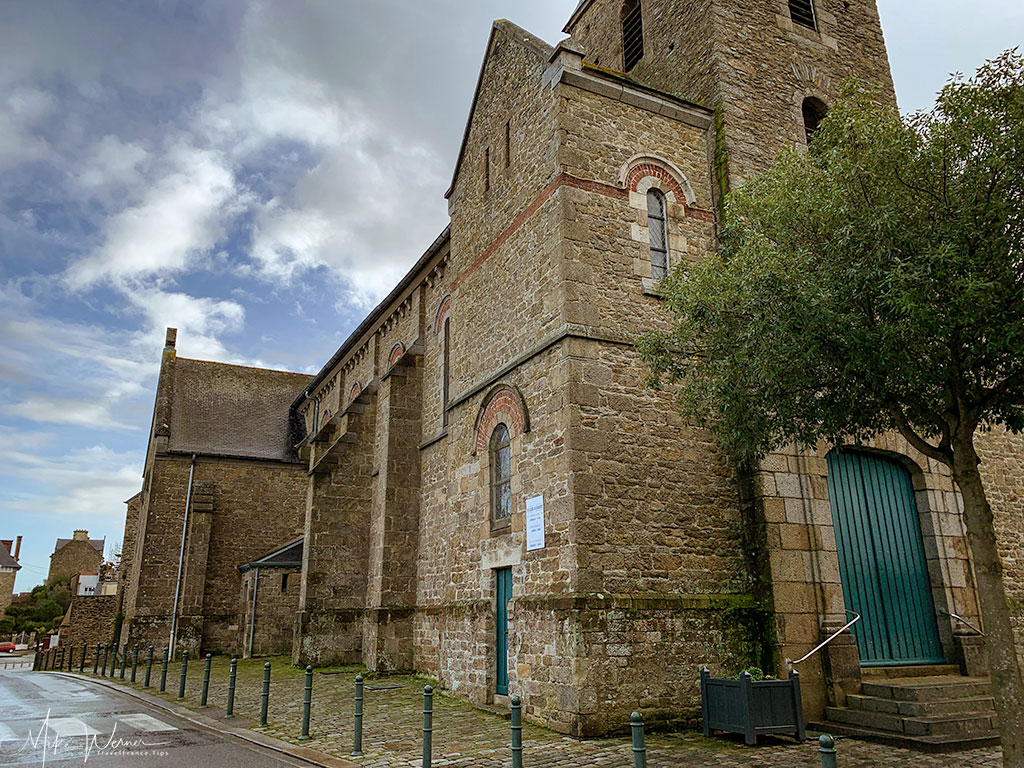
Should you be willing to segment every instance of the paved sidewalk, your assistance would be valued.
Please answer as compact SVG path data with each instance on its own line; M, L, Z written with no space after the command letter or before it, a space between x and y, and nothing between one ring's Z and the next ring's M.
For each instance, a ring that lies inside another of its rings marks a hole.
M412 677L372 677L366 682L363 747L364 757L351 759L354 680L358 668L322 669L315 670L310 741L299 741L304 674L283 657L272 661L269 726L259 732L337 758L346 758L366 768L418 768L421 764L422 690L427 681ZM753 749L727 738L706 739L695 733L648 736L648 765L652 768L818 768L821 762L814 743L799 744L780 738ZM508 745L509 725L507 718L479 710L440 691L435 696L434 765L470 768L507 768L511 763ZM581 742L527 723L524 730L524 764L537 768L631 767L633 763L628 737ZM838 744L840 767L913 768L997 768L1001 762L998 748L932 756L902 749L843 739ZM264 659L239 661L236 697L234 726L257 721ZM213 660L207 717L219 718L226 705L228 658L218 656ZM204 660L190 660L183 706L198 710ZM173 701L177 695L180 664L169 666L166 699ZM159 664L154 664L152 694L159 682ZM134 687L141 689L142 668ZM129 686L128 682L115 677L113 683Z

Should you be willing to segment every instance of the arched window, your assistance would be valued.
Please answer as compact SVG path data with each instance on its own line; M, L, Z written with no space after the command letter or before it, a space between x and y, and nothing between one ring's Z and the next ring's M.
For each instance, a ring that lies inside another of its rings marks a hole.
M664 194L656 188L651 188L647 193L648 223L650 246L650 257L652 268L652 279L658 280L666 276L668 269L668 250L666 212L666 203Z
M642 12L640 0L627 0L622 9L623 66L625 72L630 72L643 57L644 51Z
M803 101L802 108L802 112L805 128L806 139L808 144L812 141L814 133L817 131L821 122L827 114L828 108L821 100L814 97L808 97Z
M511 515L511 492L510 488L511 474L511 459L510 436L507 426L503 423L499 423L493 430L490 440L489 447L491 474L491 518L493 526L502 526L509 522Z

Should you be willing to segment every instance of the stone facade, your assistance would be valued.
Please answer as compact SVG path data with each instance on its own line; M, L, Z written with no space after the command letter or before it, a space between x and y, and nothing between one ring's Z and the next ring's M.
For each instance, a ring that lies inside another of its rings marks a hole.
M301 581L302 539L239 568L242 573L240 597L240 611L244 618L240 633L239 643L245 657L270 656L290 653L293 641L293 623L298 608Z
M0 617L14 599L14 587L18 571L21 567L18 562L22 537L18 536L16 542L12 540L0 540Z
M60 646L65 647L72 646L79 651L83 643L91 647L97 644L107 645L113 642L117 616L121 607L121 595L99 595L79 596L72 596L71 603L60 626Z
M74 575L81 573L99 573L103 560L105 539L90 540L86 530L75 530L72 539L58 539L54 551L51 555L47 582L70 579Z
M309 376L177 358L174 331L168 332L157 390L155 411L141 494L129 500L125 534L125 599L122 641L199 652L238 652L242 620L238 596L242 585L238 566L301 534L306 486L304 466L296 462L292 446L295 442L288 405L307 383Z

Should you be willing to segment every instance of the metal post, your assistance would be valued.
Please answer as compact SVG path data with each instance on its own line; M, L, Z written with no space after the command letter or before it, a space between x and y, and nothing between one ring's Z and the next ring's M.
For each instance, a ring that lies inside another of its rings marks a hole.
M154 648L151 644L148 648L146 670L144 680L144 688L150 687L152 669L154 657Z
M166 690L166 686L169 658L169 648L165 647L163 651L161 667L161 675L160 680L159 693L164 693Z
M108 673L109 677L114 678L118 653L118 648L117 644L111 644L110 649L110 667Z
M431 686L427 685L424 689L423 720L423 745L422 768L430 768L432 760L432 725L433 709L432 705L433 697L433 690Z
M139 647L136 643L133 648L132 665L130 677L130 682L135 684L136 680L138 661Z
M101 643L96 644L93 671L94 675L98 673L99 662L101 649Z
M305 672L305 685L303 703L302 728L300 740L306 740L310 739L309 732L311 702L313 682L313 671L312 666L307 665Z
M362 675L357 675L355 679L355 704L354 727L354 741L351 756L357 757L362 755L363 696L364 681Z
M225 718L234 718L233 712L235 693L237 666L238 661L237 657L232 657L230 665L227 696L227 704L225 714Z
M511 701L511 740L512 768L523 768L522 725L522 719L521 700L519 696L512 696Z
M73 660L74 654L73 649L73 645L69 645L67 651L67 667L69 672L73 672Z
M79 672L81 675L84 671L88 646L83 642L80 658Z
M100 674L105 677L107 673L107 660L109 652L109 646L103 646L103 656L101 664L101 670Z
M264 666L264 671L261 698L260 721L260 727L265 727L267 723L268 710L270 690L270 685L271 663L267 661Z
M631 714L630 721L632 736L632 749L634 756L634 768L646 768L647 764L644 734L644 726L641 714L635 711Z
M212 654L208 653L205 658L204 672L203 679L200 703L200 707L203 708L207 707L207 706L212 658Z
M828 734L822 734L819 739L819 752L821 755L821 768L837 768L837 756L835 746L835 742L832 736Z
M126 665L128 654L128 644L124 643L121 659L120 672L120 680L125 678Z
M188 650L182 652L181 661L180 675L178 696L177 700L183 700L185 696L186 681L188 661Z

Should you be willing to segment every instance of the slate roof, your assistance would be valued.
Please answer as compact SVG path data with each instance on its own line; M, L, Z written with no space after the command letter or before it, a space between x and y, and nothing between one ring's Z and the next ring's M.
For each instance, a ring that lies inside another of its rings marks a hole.
M295 446L302 436L302 431L289 406L305 389L312 377L304 374L180 358L176 358L174 365L169 444L169 452L289 461L296 461Z
M255 568L276 568L297 567L301 566L303 553L304 538L301 538L258 559L239 566L239 571L243 572Z
M105 544L105 539L90 539L89 542L95 550L96 549L102 556ZM74 539L64 538L58 538L56 542L55 553L71 542Z
M0 546L0 567L5 567L17 569L20 569L21 567L11 554L7 551L5 547Z

